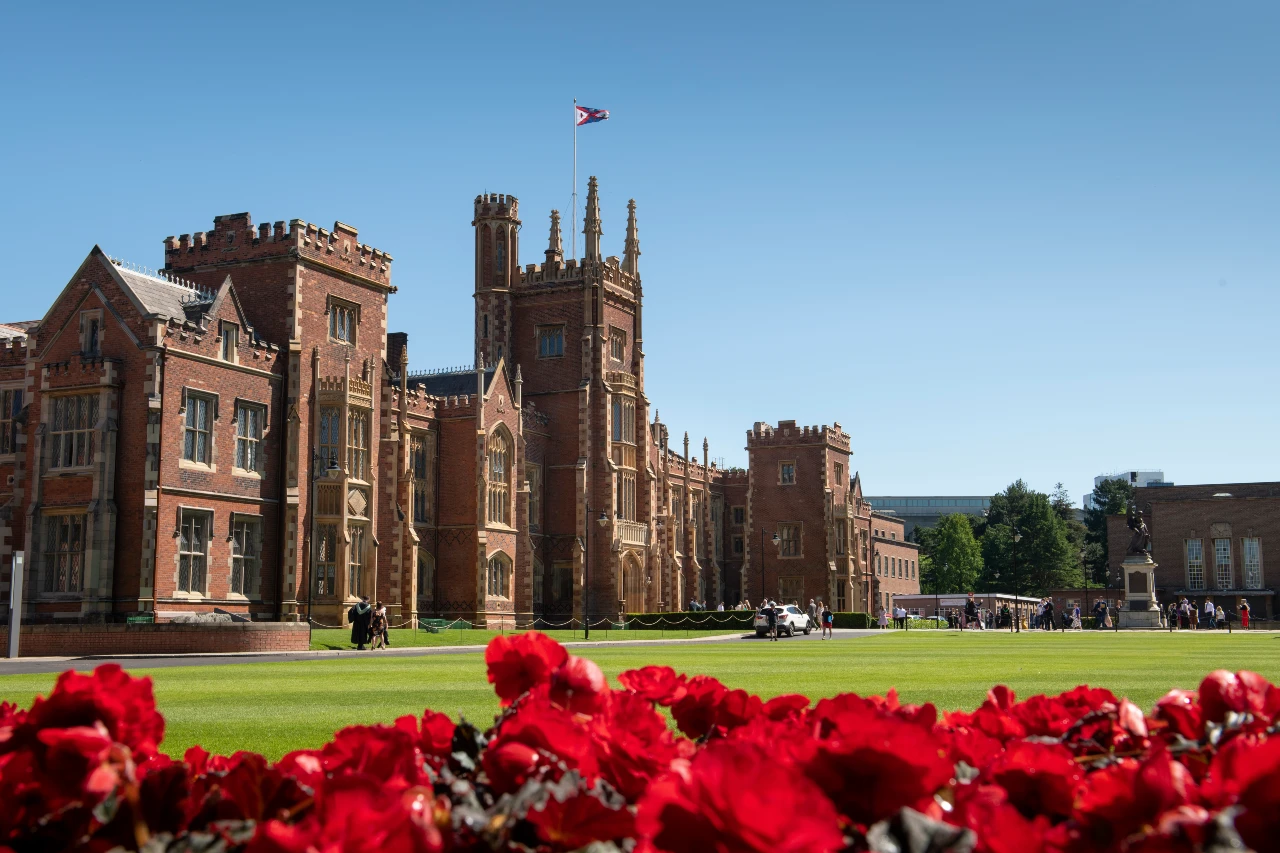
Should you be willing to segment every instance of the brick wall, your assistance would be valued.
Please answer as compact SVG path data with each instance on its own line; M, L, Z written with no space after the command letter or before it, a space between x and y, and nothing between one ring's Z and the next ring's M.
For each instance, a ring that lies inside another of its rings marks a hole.
M290 651L306 651L309 647L309 631L306 625L297 623L229 623L212 625L161 624L128 624L25 625L21 628L20 657L107 655L142 655ZM0 627L0 642L7 649L8 627Z

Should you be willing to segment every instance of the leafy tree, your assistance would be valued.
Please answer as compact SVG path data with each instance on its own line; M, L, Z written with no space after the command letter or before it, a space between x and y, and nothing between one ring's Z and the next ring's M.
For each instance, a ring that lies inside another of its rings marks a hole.
M966 514L956 513L942 516L930 534L930 556L939 588L937 592L952 593L972 591L982 573L982 554L981 547L975 538Z
M1073 552L1067 524L1055 510L1049 496L1032 490L1021 479L993 497L982 539L983 579L985 583L1022 594L1039 594L1051 589L1076 587L1082 579L1078 569L1078 551Z
M1134 486L1125 478L1119 477L1104 480L1095 487L1092 494L1092 505L1085 513L1085 565L1090 574L1091 582L1105 586L1108 580L1108 557L1109 551L1107 529L1107 516L1126 514L1135 494Z
M1071 496L1060 481L1049 498L1055 514L1062 521L1067 538L1073 573L1082 576L1084 571L1083 554L1086 549L1086 526L1079 518Z

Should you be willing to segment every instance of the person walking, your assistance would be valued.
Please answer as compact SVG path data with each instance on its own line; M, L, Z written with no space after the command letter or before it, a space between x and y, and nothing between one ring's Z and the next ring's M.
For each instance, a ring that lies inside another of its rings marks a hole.
M765 603L765 610L769 636L772 641L778 641L778 616L775 603L771 600Z
M1052 631L1054 626L1054 605L1050 599L1045 599L1043 612L1042 625L1043 630Z
M965 605L965 620L966 626L975 625L980 629L981 625L977 604L972 593L970 593L967 598Z
M822 628L821 639L834 638L833 630L834 614L827 605L823 604L820 612Z
M1242 628L1246 630L1249 629L1250 619L1250 609L1247 600L1241 599L1239 606Z
M375 650L381 648L386 649L385 639L387 628L387 620L385 607L380 601L375 604L370 625L370 630L372 641L370 649Z
M351 626L351 642L357 645L357 650L365 650L365 645L369 640L373 609L370 605L368 595L362 595L359 601L350 608L347 615Z
M1081 610L1078 604L1073 607L1071 628L1074 630L1082 630Z
M815 600L811 598L806 611L811 622L818 621L819 603L815 605Z
M878 625L881 630L887 629L888 625L888 614L885 607L881 606L879 610L878 619Z
M1210 629L1216 627L1216 607L1212 599L1206 598L1204 605L1204 620Z

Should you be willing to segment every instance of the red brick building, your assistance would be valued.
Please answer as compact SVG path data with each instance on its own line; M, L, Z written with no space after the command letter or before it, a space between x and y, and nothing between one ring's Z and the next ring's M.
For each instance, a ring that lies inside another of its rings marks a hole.
M1158 599L1166 606L1171 599L1185 597L1201 606L1207 597L1234 613L1242 599L1247 599L1255 617L1272 617L1275 612L1275 580L1266 573L1265 555L1280 546L1280 482L1145 487L1136 489L1135 505L1142 511L1152 536L1152 558L1158 565L1155 575ZM1112 583L1122 584L1120 569L1130 538L1126 516L1113 516L1108 519L1109 566Z
M596 618L753 598L826 599L840 609L867 609L883 595L918 590L914 546L901 540L901 521L872 513L848 467L851 438L839 427L756 424L746 437L750 470L718 468L684 436L676 448L645 393L639 235L634 202L629 205L622 257L603 255L598 195L594 177L586 201L584 258L565 260L558 213L552 211L544 264L519 265L519 201L501 193L478 196L473 204L475 354L468 367L413 372L409 336L388 331L392 257L359 241L357 229L339 222L330 231L297 219L255 226L247 213L215 217L213 230L164 239L165 268L148 272L92 250L40 321L0 325L0 587L7 588L14 550L26 551L25 607L30 621L120 621L130 614L179 615L219 610L260 620L339 622L361 593L388 603L395 624L422 615L459 616L486 624L564 621L589 611Z

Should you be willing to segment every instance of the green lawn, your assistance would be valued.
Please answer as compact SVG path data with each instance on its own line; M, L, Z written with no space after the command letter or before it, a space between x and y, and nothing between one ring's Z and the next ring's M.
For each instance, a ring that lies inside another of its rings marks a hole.
M944 709L976 707L992 684L1009 683L1021 696L1060 691L1082 683L1105 686L1149 709L1170 687L1194 688L1206 672L1217 668L1252 669L1280 682L1280 633L1020 634L922 631L835 642L801 641L772 643L754 640L713 644L579 649L613 676L623 669L659 662L689 673L706 673L765 696L797 691L815 698L845 691L875 694L896 686L904 702L932 701ZM217 753L249 748L275 758L292 748L318 746L341 725L385 721L429 707L487 724L497 707L486 679L482 654L398 658L375 655L282 664L253 664L151 670L160 707L168 721L167 751L176 755L195 742ZM55 676L0 676L0 698L28 705L35 693L49 690Z
M485 630L455 629L434 633L409 629L391 629L391 647L484 646L499 632ZM691 630L687 629L655 630L605 630L593 628L590 637L591 642L672 638L691 638L743 633L743 629ZM312 631L311 649L316 650L344 650L353 648L350 638L350 629L316 629ZM583 630L549 630L543 632L561 642L580 641L584 639Z

